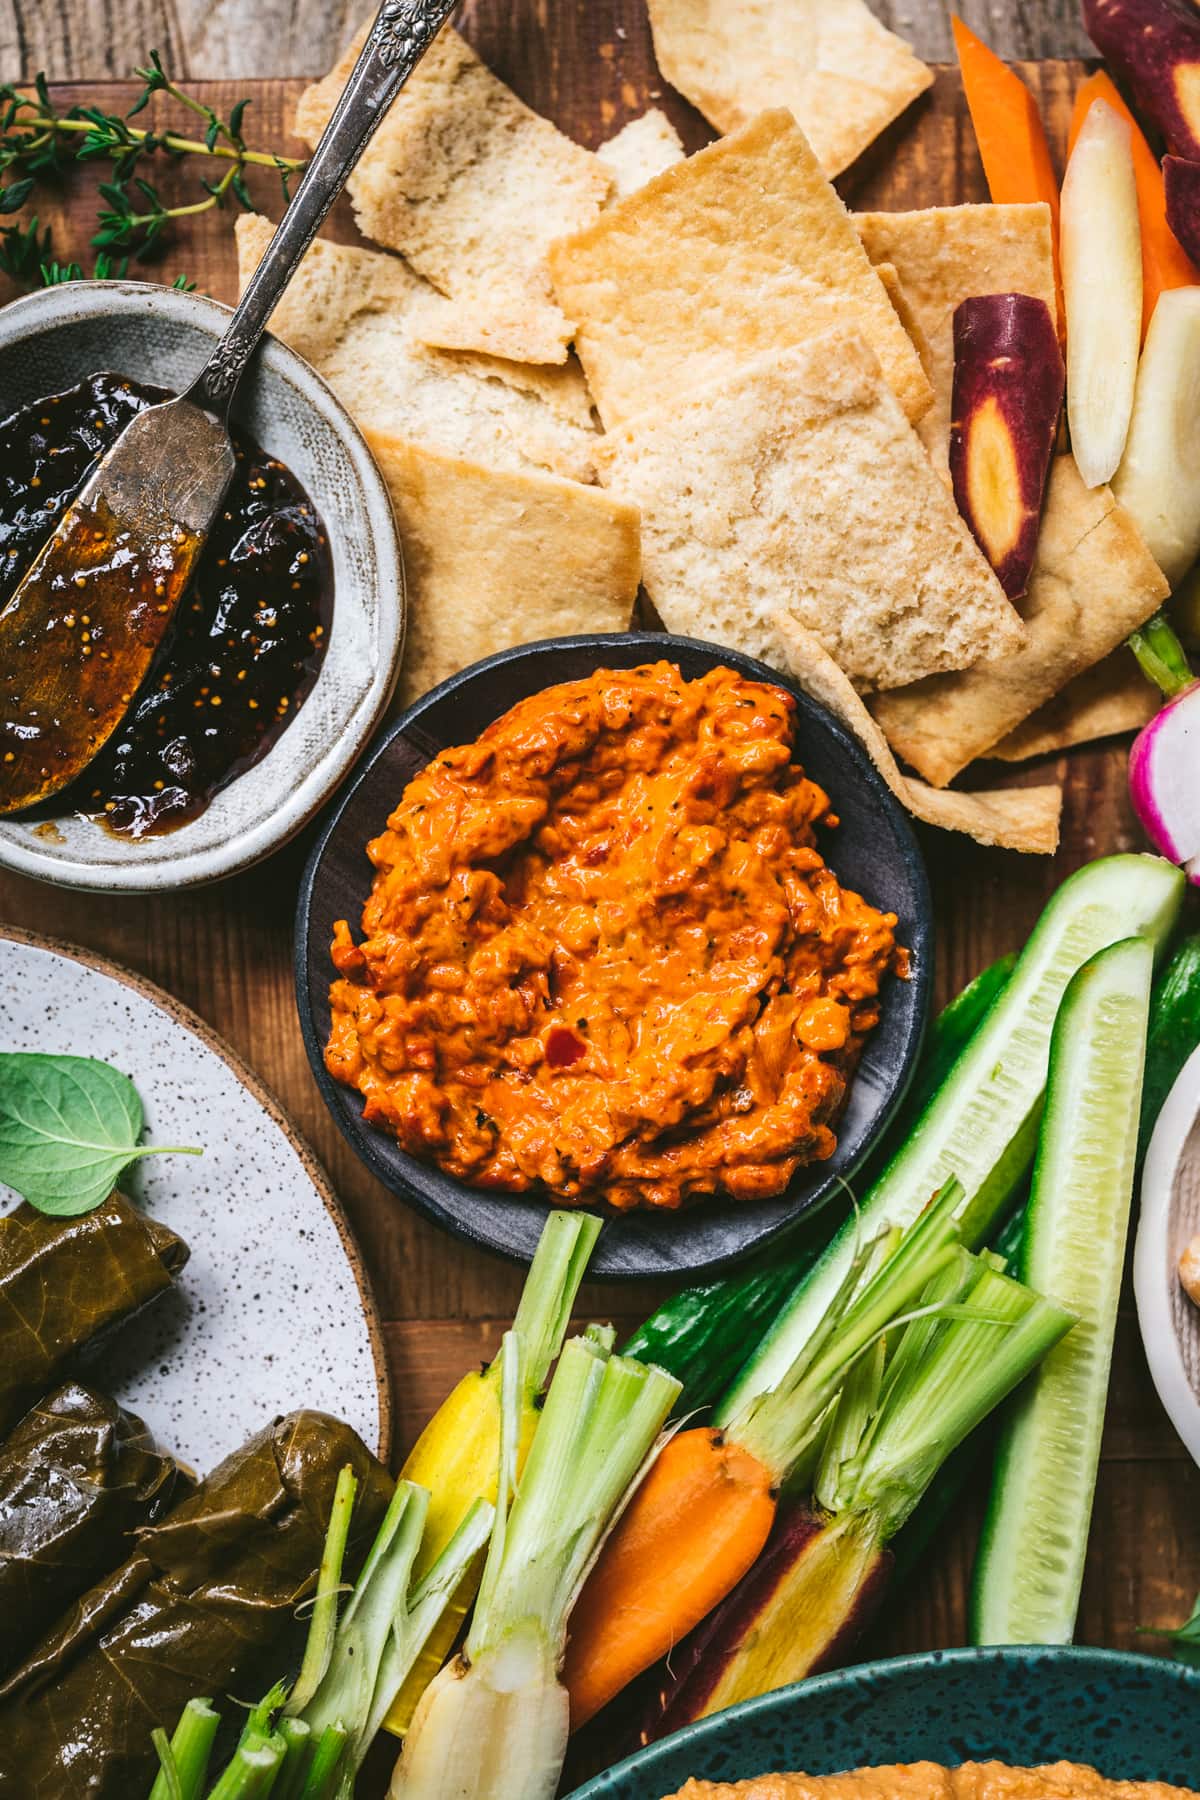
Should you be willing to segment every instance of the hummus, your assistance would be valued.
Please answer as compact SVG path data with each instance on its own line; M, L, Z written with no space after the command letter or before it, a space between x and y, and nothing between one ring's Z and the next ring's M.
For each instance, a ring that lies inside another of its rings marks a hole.
M691 682L665 662L552 687L519 703L471 744L442 752L411 783L368 853L377 871L357 943L344 920L334 934L328 1071L362 1093L366 1121L393 1133L404 1148L476 1187L517 1192L536 1185L568 1203L599 1196L621 1207L674 1208L708 1195L754 1199L779 1193L799 1166L832 1155L837 1117L864 1038L876 1026L884 978L904 968L894 918L843 887L825 862L816 831L838 823L827 796L792 759L794 704L785 691L719 667Z
M1018 1769L991 1762L968 1763L952 1771L930 1763L871 1768L827 1777L775 1774L732 1784L715 1784L691 1779L671 1800L1200 1800L1194 1792L1158 1783L1109 1781L1090 1768L1063 1762L1034 1769Z

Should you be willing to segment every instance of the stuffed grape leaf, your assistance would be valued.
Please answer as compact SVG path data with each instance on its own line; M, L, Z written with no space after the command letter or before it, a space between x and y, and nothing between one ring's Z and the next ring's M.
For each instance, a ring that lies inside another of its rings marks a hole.
M171 1731L186 1702L196 1695L254 1700L291 1667L305 1631L295 1609L313 1591L338 1473L348 1463L359 1481L345 1576L353 1580L391 1499L392 1480L349 1427L320 1413L301 1411L271 1425L218 1467L193 1496L139 1534L137 1550L123 1565L79 1600L44 1643L0 1687L0 1797L17 1800L125 1800L149 1790L157 1765L150 1734L156 1725Z
M55 1218L24 1204L0 1220L0 1432L6 1432L59 1378L76 1353L89 1341L163 1292L188 1260L187 1246L167 1227L141 1213L116 1192L104 1204L83 1216Z
M193 1485L171 1457L158 1449L142 1421L106 1397L74 1381L53 1392L24 1416L0 1448L0 1674L6 1673L88 1588L126 1560L132 1549L134 1531L161 1518Z

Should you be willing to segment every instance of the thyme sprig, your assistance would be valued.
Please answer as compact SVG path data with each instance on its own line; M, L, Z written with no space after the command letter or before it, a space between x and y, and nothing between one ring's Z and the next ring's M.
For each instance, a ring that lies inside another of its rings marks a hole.
M250 166L272 167L281 178L285 200L289 197L289 178L305 166L302 160L248 147L242 129L249 98L239 99L226 118L187 92L166 72L158 52L152 50L148 64L134 70L144 87L124 118L95 106L76 105L63 112L55 106L45 74L38 74L29 92L10 84L0 85L0 215L18 212L30 201L39 182L62 176L73 162L111 161L111 178L98 184L102 205L91 243L100 252L122 251L140 259L152 250L172 221L225 207L231 197L248 210L254 209L244 176ZM229 164L217 179L200 178L204 198L170 206L143 170L154 159L178 162L189 156L212 158ZM33 218L25 228L0 226L0 269L20 280L32 280L47 259L48 244ZM202 136L134 127L128 122L143 111L158 92L204 120Z
M51 233L49 227L41 228L35 215L24 228L18 224L0 226L0 270L20 285L49 287L87 278L96 280L121 279L128 273L129 256L115 258L106 250L98 251L89 275L78 261L61 262L51 257ZM180 273L170 285L182 291L193 291L196 283Z

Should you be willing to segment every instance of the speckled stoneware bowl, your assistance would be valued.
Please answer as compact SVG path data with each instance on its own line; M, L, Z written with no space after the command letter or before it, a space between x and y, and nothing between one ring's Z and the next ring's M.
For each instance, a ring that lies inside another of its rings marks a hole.
M1161 1110L1147 1152L1141 1184L1140 1212L1134 1259L1134 1282L1139 1324L1151 1374L1163 1405L1194 1461L1200 1466L1200 1310L1185 1293L1178 1278L1181 1252L1200 1231L1200 1052L1198 1048L1185 1064Z
M1020 1768L1064 1760L1091 1766L1107 1777L1195 1787L1200 1778L1200 1671L1153 1658L1089 1649L1015 1648L933 1652L826 1674L713 1716L636 1755L576 1791L570 1800L659 1800L676 1792L689 1777L727 1783L775 1771L826 1775L866 1766L928 1760L952 1767L968 1760L1000 1760Z
M328 388L294 352L269 337L239 390L234 417L260 444L287 464L312 497L325 523L334 564L334 610L328 649L318 680L294 720L261 762L226 787L199 818L168 834L133 842L106 832L88 817L66 811L49 822L0 817L0 864L36 878L85 889L140 892L187 887L229 875L261 859L293 836L333 793L366 745L392 693L402 648L405 611L401 554L390 499L363 436ZM29 296L0 309L0 418L46 394L66 389L100 370L113 370L177 392L195 376L229 319L229 309L206 297L141 282L76 282Z
M275 1416L308 1406L343 1418L382 1456L390 1449L391 1411L386 1358L374 1302L349 1226L318 1163L254 1075L193 1013L144 980L87 952L0 928L0 1050L89 1055L110 1062L133 1079L145 1107L145 1142L203 1146L204 1155L147 1157L121 1182L124 1190L186 1241L191 1255L174 1288L100 1344L89 1361L100 1385L143 1416L161 1441L198 1469L206 1471ZM0 1213L16 1201L0 1184Z
M521 1260L530 1260L549 1209L545 1198L478 1191L403 1153L391 1137L363 1124L360 1096L327 1075L322 1054L329 1030L330 942L335 921L345 917L357 927L373 875L364 845L380 833L409 779L445 746L470 742L517 701L556 683L585 677L604 666L625 668L666 657L691 680L720 663L789 689L796 702L795 752L800 763L831 795L841 824L821 837L822 849L842 882L898 915L897 937L910 951L911 979L888 981L879 1026L866 1043L838 1129L838 1147L832 1159L801 1170L782 1196L758 1202L713 1201L670 1214L614 1213L606 1220L591 1263L592 1275L608 1277L684 1277L714 1271L779 1237L850 1177L900 1104L911 1075L926 1022L933 971L933 937L928 880L909 821L854 738L801 690L759 662L715 646L665 634L632 633L555 639L504 652L455 675L410 708L382 740L339 804L309 862L301 888L296 941L297 994L306 1048L325 1101L354 1150L389 1188L461 1238Z

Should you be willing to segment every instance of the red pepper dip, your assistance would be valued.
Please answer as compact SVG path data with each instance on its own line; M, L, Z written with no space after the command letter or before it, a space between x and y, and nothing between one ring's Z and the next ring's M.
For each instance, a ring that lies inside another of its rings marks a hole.
M409 786L368 854L377 871L357 945L345 920L335 927L327 1069L363 1095L365 1120L393 1134L405 1150L475 1187L516 1192L538 1186L561 1201L670 1209L716 1194L747 1201L779 1194L799 1166L832 1155L835 1123L865 1036L878 1024L880 987L889 972L905 973L894 917L842 887L817 846L816 827L837 825L827 795L793 762L794 704L787 692L719 667L692 682L663 662L554 686L516 705L470 745L444 750Z

